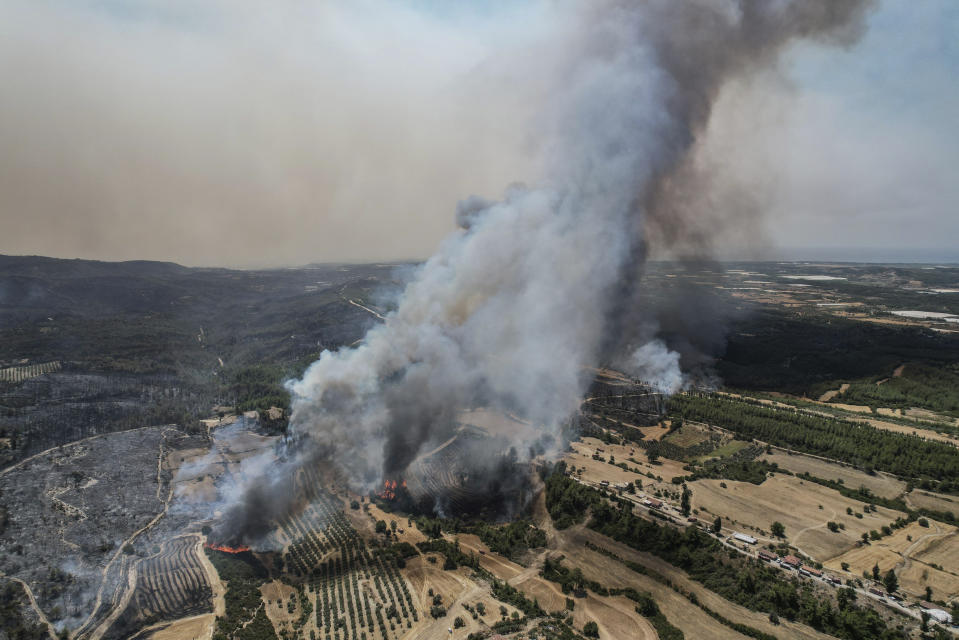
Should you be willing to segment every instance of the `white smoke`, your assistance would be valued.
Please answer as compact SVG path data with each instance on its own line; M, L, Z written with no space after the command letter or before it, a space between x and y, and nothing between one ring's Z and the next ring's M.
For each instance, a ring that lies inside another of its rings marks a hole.
M669 349L662 340L656 339L641 346L632 354L629 364L633 375L646 382L662 393L672 394L677 392L683 388L685 379L680 366L680 354Z
M324 353L291 388L294 397L291 426L294 436L308 435L336 459L357 486L370 486L387 474L401 471L425 444L448 436L456 411L478 403L515 412L550 432L576 409L588 381L583 370L597 364L610 330L629 325L622 318L639 312L630 280L638 277L649 223L681 240L691 214L675 204L686 201L683 180L699 178L682 166L723 83L773 57L782 45L798 35L847 32L847 20L858 13L857 2L840 9L827 2L675 2L671 0L642 3L603 2L586 9L568 11L567 21L531 55L513 51L511 74L545 83L553 90L547 108L531 126L544 152L544 174L534 187L511 186L502 201L493 203L474 197L462 202L456 215L461 226L419 270L385 323L370 331L361 347ZM669 392L683 385L678 356L657 339L637 349L633 364Z

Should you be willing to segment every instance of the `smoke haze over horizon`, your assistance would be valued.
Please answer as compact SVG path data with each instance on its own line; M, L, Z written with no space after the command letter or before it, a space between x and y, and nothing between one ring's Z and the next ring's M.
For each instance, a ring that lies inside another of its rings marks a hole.
M158 259L196 266L292 266L311 262L425 260L453 228L455 203L470 193L496 199L510 182L541 186L548 181L551 152L543 122L566 62L556 45L570 36L573 2L466 3L455 8L412 2L319 0L308 3L124 0L106 3L11 0L0 6L0 144L0 253L107 259ZM959 18L955 5L886 0L869 19L865 40L850 49L823 47L816 38L786 47L784 65L724 84L698 146L695 171L708 176L682 206L722 210L725 225L701 227L690 251L704 238L725 256L776 258L777 246L894 247L917 250L958 234L959 188L951 177L959 136L951 115L959 105L954 78L959 52L953 37ZM730 225L728 212L742 209L749 213ZM719 0L697 4L715 8L734 6Z

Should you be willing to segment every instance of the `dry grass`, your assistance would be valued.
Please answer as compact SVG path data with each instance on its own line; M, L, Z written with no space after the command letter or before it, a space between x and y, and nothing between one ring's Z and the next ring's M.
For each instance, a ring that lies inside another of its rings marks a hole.
M384 511L373 503L368 503L366 507L367 512L353 510L346 506L345 510L353 521L364 520L362 528L354 522L354 526L361 531L366 530L373 533L376 521L383 520L389 526L391 521L397 521L397 534L391 538L396 541L407 542L414 545L427 539L425 535L416 528L415 524L411 527L406 517ZM403 529L403 533L398 532Z
M298 600L295 589L291 586L275 579L261 586L260 590L266 614L276 630L280 632L285 629L292 630L293 624L299 617L300 613ZM287 602L292 598L296 605L292 613L288 611Z
M917 598L924 597L925 586L933 587L934 597L949 599L959 595L959 578L956 574L959 566L959 538L956 528L930 521L930 528L922 527L916 522L896 531L891 535L850 551L827 562L827 567L841 574L841 563L847 563L850 569L847 575L857 577L862 576L863 572L871 572L874 565L878 565L882 575L892 568L896 570L902 590ZM941 570L931 565L943 566Z
M819 561L823 561L850 550L863 533L890 523L903 514L884 508L877 508L877 512L866 514L860 519L846 513L847 506L860 513L864 504L840 495L837 491L790 476L776 475L760 485L733 481L701 480L691 483L693 507L709 513L711 517L717 515L722 516L724 528L744 532L766 541L773 540L768 533L773 521L778 521L784 524L788 541L809 556ZM828 520L844 524L847 528L836 533L829 532L826 527ZM728 485L724 490L720 485L721 481Z
M856 490L860 487L865 487L874 494L881 497L893 498L905 491L906 484L892 476L886 474L878 473L871 475L851 467L809 456L800 454L791 455L779 451L765 455L761 459L778 465L782 468L797 474L808 473L812 476L828 480L841 480L846 487Z
M215 614L206 614L176 621L148 636L150 640L209 640L212 636L215 625Z
M958 441L956 437L941 433L933 430L899 424L882 420L868 419L865 422L878 429L910 435L916 435L925 439L956 445Z
M938 511L946 511L954 513L959 518L959 497L945 495L916 489L905 496L905 500L910 507L917 508L925 508Z
M410 559L402 573L410 583L414 601L419 602L420 620L403 638L446 638L446 630L451 627L455 617L461 617L467 625L456 632L462 637L485 628L500 619L499 607L503 604L491 597L485 587L471 579L469 569L463 568L453 571L442 571L442 557L437 554L427 554L437 558L436 564L429 563L424 556ZM442 597L447 616L434 621L429 614L431 603L430 590ZM474 607L479 603L483 603L487 614L473 619L471 613L464 608L464 603ZM507 617L517 610L506 604Z
M571 444L572 452L567 454L564 459L568 466L578 468L585 467L582 477L587 480L598 482L605 479L611 483L628 482L641 477L645 479L648 472L661 477L667 483L674 477L685 475L681 462L661 458L656 464L650 464L643 448L626 445L614 445L606 444L595 438L587 437ZM603 449L599 455L607 461L612 455L617 463L623 462L632 468L639 468L642 475L627 471L608 463L592 459L592 455L599 449ZM630 458L636 461L631 463Z
M661 574L682 590L694 594L700 602L728 619L743 623L781 638L808 640L829 640L830 636L819 633L804 625L784 621L778 626L770 624L767 615L752 611L728 601L688 578L684 572L654 556L639 552L583 527L574 527L558 535L557 547L568 558L564 563L572 567L580 567L586 576L609 586L622 587L629 586L651 593L667 619L684 632L687 638L694 639L716 638L741 640L744 636L722 625L672 589L648 576L635 573L617 561L584 547L587 541L612 552L624 559L639 563Z

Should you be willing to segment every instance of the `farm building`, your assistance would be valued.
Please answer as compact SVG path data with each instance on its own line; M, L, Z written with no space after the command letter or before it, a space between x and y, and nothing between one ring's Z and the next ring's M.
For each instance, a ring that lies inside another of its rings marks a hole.
M818 578L822 578L822 572L814 568L806 566L801 568L800 571L801 574L810 576Z
M652 498L646 498L643 503L645 505L652 508L659 509L662 507L663 503L659 500Z
M751 536L738 532L733 534L734 539L749 544L753 545L757 543L757 539Z
M761 560L768 561L774 561L779 559L777 555L764 550L759 550L758 556Z
M790 568L797 569L802 566L801 560L795 556L791 555L787 555L780 560L781 564Z

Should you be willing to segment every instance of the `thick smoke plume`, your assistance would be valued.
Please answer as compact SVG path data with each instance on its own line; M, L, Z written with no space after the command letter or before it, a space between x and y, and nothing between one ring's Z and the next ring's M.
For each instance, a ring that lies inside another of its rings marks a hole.
M408 284L395 310L356 347L324 353L291 388L294 396L290 438L300 443L292 465L323 459L334 462L355 488L370 488L402 474L417 455L453 435L459 411L479 405L512 414L549 434L576 410L590 379L585 371L615 354L632 353L637 370L652 373L669 392L682 385L677 356L656 339L659 329L644 312L639 277L650 245L700 250L708 246L709 226L723 223L724 215L697 207L695 188L704 181L690 161L723 83L773 64L779 51L793 39L806 37L844 43L858 35L866 2L825 0L776 0L702 1L652 0L648 2L602 2L574 11L549 47L553 54L548 107L530 127L545 149L544 175L535 186L512 185L496 203L475 197L462 201L456 216L462 228L448 237ZM281 509L282 501L262 499L275 488L261 482L247 497L258 509L233 514L261 518L265 502Z

